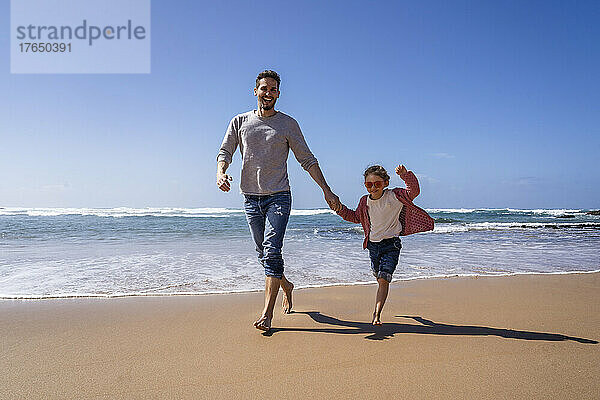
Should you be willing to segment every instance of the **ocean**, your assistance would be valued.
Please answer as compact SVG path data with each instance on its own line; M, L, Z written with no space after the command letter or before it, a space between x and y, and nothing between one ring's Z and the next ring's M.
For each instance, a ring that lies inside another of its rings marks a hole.
M30 299L76 297L106 297L205 294L263 290L264 272L256 257L243 210L216 208L0 208L0 299ZM393 280L425 279L434 277L510 275L514 274L591 272L600 270L600 217L580 209L549 209L529 210L507 209L427 209L436 222L435 231L403 237L400 261ZM329 210L292 210L283 250L287 276L298 288L323 286L373 283L374 279L370 272L368 252L362 249L362 227L344 221Z

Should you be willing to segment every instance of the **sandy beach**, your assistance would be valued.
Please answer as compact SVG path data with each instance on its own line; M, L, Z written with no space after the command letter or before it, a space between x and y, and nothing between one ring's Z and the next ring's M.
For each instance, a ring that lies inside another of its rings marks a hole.
M467 399L597 399L600 387L600 273L559 275L526 275L502 277L467 277L394 282L382 318L385 325L376 328L368 324L375 295L374 285L306 289L294 291L294 314L284 316L277 306L272 332L263 335L251 325L262 307L263 293L217 295L92 299L8 300L0 302L1 371L0 394L1 399L205 399L346 398Z

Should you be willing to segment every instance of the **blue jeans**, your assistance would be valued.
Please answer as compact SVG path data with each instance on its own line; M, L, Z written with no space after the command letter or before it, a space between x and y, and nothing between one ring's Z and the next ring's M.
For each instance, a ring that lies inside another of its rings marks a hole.
M291 209L291 205L292 199L290 190L269 195L245 195L245 201L244 205L246 216L250 230L256 246L256 250L258 254L258 258L264 267L266 276L272 276L280 279L283 275L284 269L284 264L282 256L283 241Z
M401 239L397 237L385 239L379 242L374 242L368 241L367 245L371 262L371 267L373 274L376 278L382 278L389 282L392 280L392 275L394 272L398 263L401 246Z

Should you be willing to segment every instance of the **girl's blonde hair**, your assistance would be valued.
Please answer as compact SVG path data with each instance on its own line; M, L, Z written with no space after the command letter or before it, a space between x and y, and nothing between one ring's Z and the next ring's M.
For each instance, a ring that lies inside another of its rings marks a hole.
M385 181L389 181L390 177L386 170L382 166L378 165L374 165L367 168L364 173L364 176L365 180L368 175L373 174L380 177L381 178Z

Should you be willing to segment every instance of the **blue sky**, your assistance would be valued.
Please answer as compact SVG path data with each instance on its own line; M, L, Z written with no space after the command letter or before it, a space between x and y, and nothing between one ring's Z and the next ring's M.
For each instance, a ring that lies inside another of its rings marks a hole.
M283 77L278 108L297 119L333 190L351 207L364 192L362 170L375 162L391 170L400 162L419 175L422 191L415 203L425 207L600 208L600 112L600 57L598 49L600 5L597 1L562 2L542 1L434 1L420 2L382 1L280 2L270 8L258 2L169 2L152 1L152 74L60 75L10 74L10 57L0 58L0 206L11 207L241 207L241 195L235 190L225 195L215 187L215 158L229 119L256 106L252 91L256 74L266 68L276 69ZM289 168L295 208L326 207L318 188L290 155ZM0 53L10 54L10 1L0 1L4 23L0 25ZM229 170L239 184L239 152ZM396 177L391 185L403 185Z

